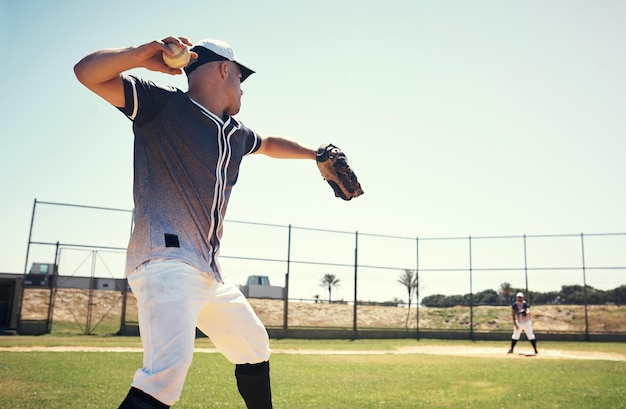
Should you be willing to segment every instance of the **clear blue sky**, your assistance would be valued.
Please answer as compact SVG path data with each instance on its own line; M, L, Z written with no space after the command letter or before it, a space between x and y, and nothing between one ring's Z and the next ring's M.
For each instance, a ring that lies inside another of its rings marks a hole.
M510 2L496 1L277 1L181 2L114 1L100 2L63 1L46 2L1 0L0 27L5 48L2 67L0 191L0 272L22 272L33 199L132 209L132 133L128 119L77 83L71 68L81 57L97 49L138 44L170 35L183 35L194 41L210 37L230 41L243 63L258 71L244 83L243 109L237 118L260 133L284 134L314 146L328 140L346 150L367 194L351 202L336 200L312 163L253 157L245 162L229 210L228 219L415 237L620 232L626 231L626 160L626 79L626 3L620 0L599 2L571 0ZM139 75L186 89L185 77L138 71ZM615 286L624 282L623 271L615 274ZM236 234L226 232L226 240L237 240Z

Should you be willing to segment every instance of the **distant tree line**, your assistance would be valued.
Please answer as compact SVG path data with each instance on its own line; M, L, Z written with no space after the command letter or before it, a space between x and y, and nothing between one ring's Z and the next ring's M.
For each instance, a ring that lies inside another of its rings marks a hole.
M468 294L460 295L448 295L436 294L427 296L422 299L421 305L428 307L450 307L458 305L508 305L514 302L515 294L519 291L524 292L526 300L533 304L576 305L583 305L586 299L586 304L597 305L611 304L620 305L626 305L626 285L622 285L611 290L603 291L587 285L585 295L585 288L580 285L563 285L560 291L540 292L531 291L527 292L523 289L513 289L509 283L503 283L498 291L491 289L483 290L472 295Z

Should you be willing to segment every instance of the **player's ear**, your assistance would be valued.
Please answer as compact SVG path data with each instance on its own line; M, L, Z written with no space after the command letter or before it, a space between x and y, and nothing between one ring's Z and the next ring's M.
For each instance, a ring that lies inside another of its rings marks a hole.
M222 79L226 79L231 71L229 65L227 61L221 61L219 67L220 74L222 78Z

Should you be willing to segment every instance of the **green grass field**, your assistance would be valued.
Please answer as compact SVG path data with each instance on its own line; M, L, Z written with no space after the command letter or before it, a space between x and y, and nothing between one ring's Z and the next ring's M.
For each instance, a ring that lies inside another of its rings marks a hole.
M540 342L540 357L530 357L505 355L508 343L499 342L386 340L329 341L273 340L272 347L281 352L275 353L271 360L274 403L275 409L359 409L382 408L405 409L428 408L505 408L528 409L561 408L624 408L626 404L626 361L595 359L546 359L541 357L541 352L550 350L598 352L626 355L626 344ZM141 364L141 352L14 352L6 348L41 346L141 347L137 337L69 337L49 336L33 337L11 336L0 338L0 401L4 408L86 409L116 408L126 394L134 372ZM181 399L175 408L245 408L236 390L232 365L218 353L196 353ZM392 354L396 349L413 346L452 346L486 348L502 348L502 356L488 357L469 357L420 354ZM213 347L208 339L198 339L196 346L206 348ZM287 353L307 349L307 354ZM328 354L330 350L344 353ZM368 350L377 354L364 354Z

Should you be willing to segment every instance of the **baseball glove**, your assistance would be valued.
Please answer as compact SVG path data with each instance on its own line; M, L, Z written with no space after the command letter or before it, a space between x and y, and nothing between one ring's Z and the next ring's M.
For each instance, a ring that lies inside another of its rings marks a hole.
M335 196L347 201L364 193L359 183L355 174L348 164L346 156L342 150L331 144L324 144L319 147L316 156L316 163L323 177L334 190Z

